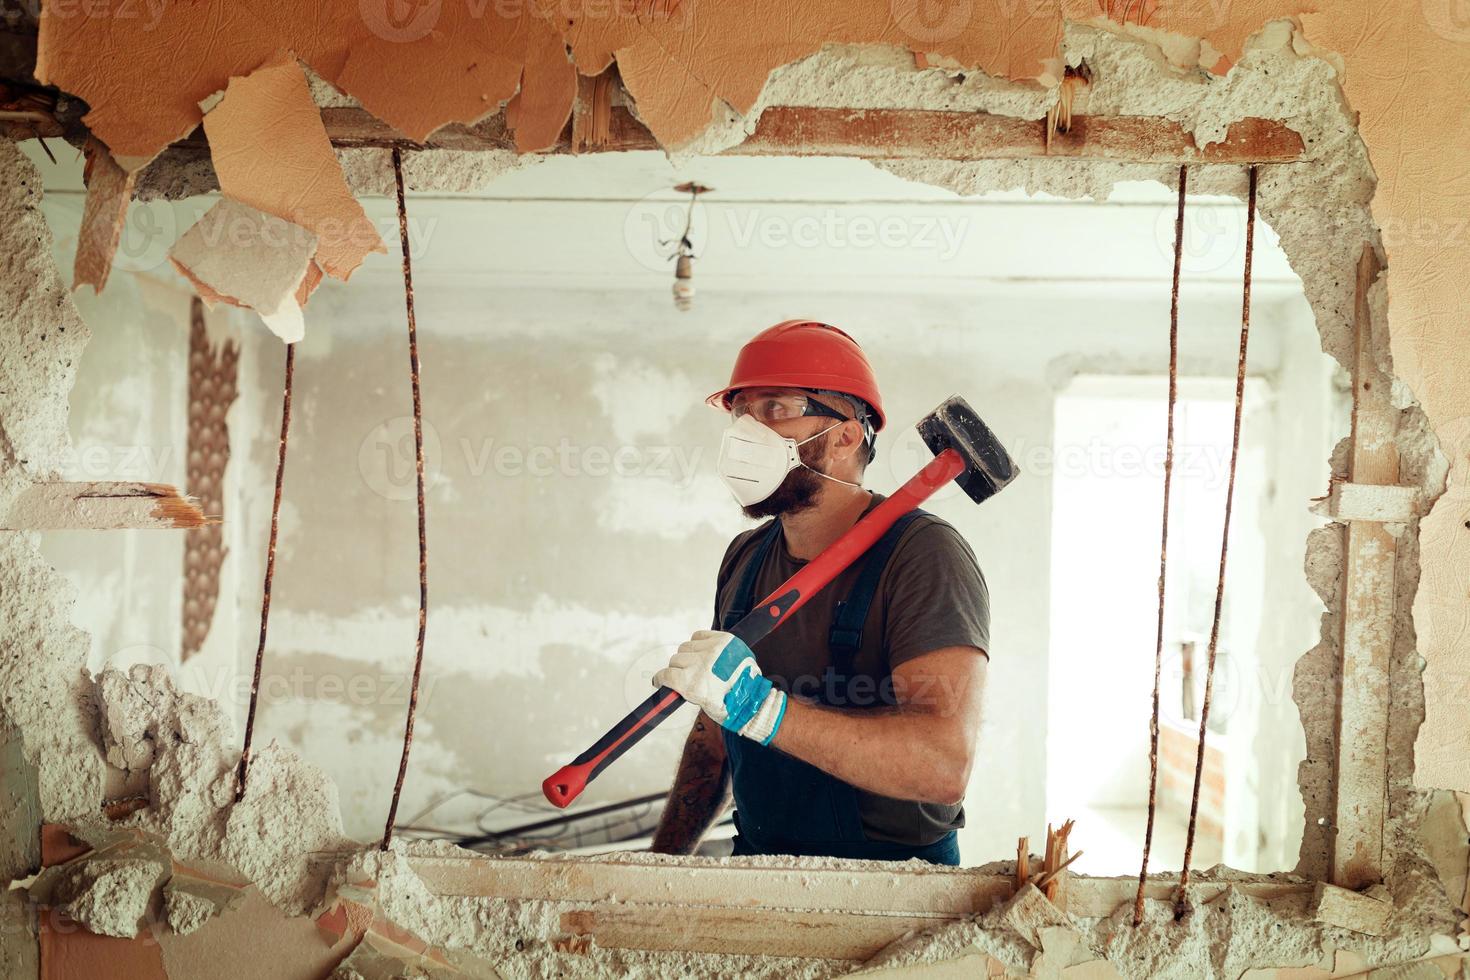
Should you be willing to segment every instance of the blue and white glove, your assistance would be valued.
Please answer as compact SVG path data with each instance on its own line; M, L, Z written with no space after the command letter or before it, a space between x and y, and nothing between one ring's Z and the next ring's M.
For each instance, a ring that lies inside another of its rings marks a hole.
M787 696L762 675L751 649L743 640L728 632L700 630L680 646L668 665L653 675L653 686L667 686L697 706L724 728L765 745L773 739L786 711Z

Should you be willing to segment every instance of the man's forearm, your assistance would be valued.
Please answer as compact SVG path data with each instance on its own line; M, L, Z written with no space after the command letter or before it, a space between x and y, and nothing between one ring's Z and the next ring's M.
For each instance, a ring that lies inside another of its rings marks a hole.
M729 792L729 778L721 729L702 712L697 717L686 743L674 784L654 835L651 850L658 853L691 854L725 808Z
M792 699L771 745L864 790L895 798L945 804L957 803L964 795L978 738L985 669L984 654L975 648L951 646L908 661L894 671L893 679L902 703L895 708L868 710L848 710L820 707Z
M846 710L821 707L791 700L773 746L859 788L893 798L950 804L962 798L968 778L972 747L959 727L929 710L899 707L873 710Z

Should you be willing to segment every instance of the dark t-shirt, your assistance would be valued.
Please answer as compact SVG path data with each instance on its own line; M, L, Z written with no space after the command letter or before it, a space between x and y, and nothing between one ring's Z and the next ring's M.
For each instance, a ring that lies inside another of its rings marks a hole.
M864 562L860 558L753 648L761 670L776 686L802 699L822 701L833 707L860 710L895 704L891 669L909 660L945 647L970 646L989 654L989 599L986 583L970 548L954 527L927 513L914 519L903 533L881 577L864 626L861 645L846 676L832 673L828 639L836 603L851 594ZM964 824L963 807L898 800L857 789L863 831L870 839L924 846ZM727 550L719 570L714 624L717 629L770 522L737 535ZM756 580L754 603L767 596L806 563L792 557L782 536L770 550ZM925 696L916 684L907 695L908 700ZM868 511L884 498L874 493Z

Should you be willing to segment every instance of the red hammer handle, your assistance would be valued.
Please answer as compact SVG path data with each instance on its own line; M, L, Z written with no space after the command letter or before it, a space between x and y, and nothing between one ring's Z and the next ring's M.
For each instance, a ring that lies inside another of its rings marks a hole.
M781 585L729 631L751 646L767 635L870 548L900 517L916 508L967 468L963 458L955 449L946 449L821 553ZM661 687L579 756L546 779L542 785L544 796L554 805L563 809L579 796L589 782L683 704L683 698L670 688Z

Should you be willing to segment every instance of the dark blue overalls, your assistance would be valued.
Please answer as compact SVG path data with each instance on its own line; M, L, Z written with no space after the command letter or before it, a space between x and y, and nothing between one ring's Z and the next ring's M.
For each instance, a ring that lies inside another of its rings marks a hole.
M855 859L902 860L917 858L938 864L959 865L959 850L954 830L925 847L870 839L863 833L856 788L805 762L722 729L724 743L731 770L736 808L735 854L824 855ZM830 659L817 701L826 702L829 692L846 690L854 658L861 646L862 632L881 574L905 529L922 511L907 513L860 560L863 566L851 594L837 605L829 635ZM755 581L772 547L781 539L780 519L774 520L747 564L731 605L722 618L720 628L728 630L748 613L755 600Z

